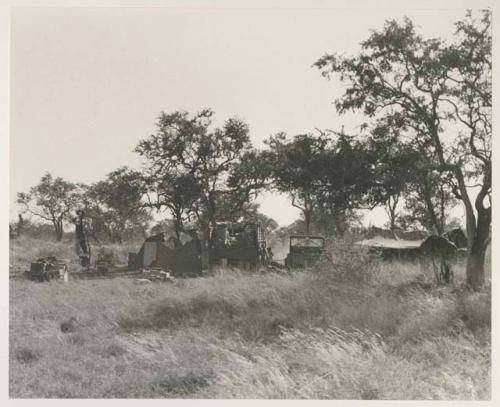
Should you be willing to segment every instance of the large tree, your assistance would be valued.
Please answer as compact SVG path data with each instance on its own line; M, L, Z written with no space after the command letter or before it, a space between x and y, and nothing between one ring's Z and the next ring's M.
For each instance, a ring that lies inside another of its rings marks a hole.
M330 216L334 222L336 234L343 235L352 221L356 221L359 217L357 210L371 208L375 206L370 200L375 183L375 156L364 138L346 135L343 131L339 133L331 132L329 142L320 163L321 170L318 175L318 189L316 193L318 202L324 213Z
M318 183L327 143L326 138L309 134L298 135L289 140L283 132L270 137L266 142L272 155L272 178L274 187L280 192L289 194L292 206L300 210L303 216L306 234L310 234L313 213L317 207L316 193L318 189Z
M182 232L186 223L192 221L201 193L199 185L193 177L185 173L176 174L172 173L166 173L154 176L148 175L144 177L147 188L147 203L143 206L155 208L160 211L166 208L171 215L174 233L179 241Z
M342 235L345 231L350 220L356 217L356 211L368 203L367 199L373 180L373 155L368 151L365 140L330 131L319 131L320 135L305 134L289 139L282 132L270 138L266 142L273 154L272 178L276 189L290 195L293 206L301 210L304 219L305 233L310 234L314 223L322 224L324 232L330 231ZM332 218L333 223L324 221Z
M396 117L388 117L378 121L371 133L369 143L376 165L371 200L384 206L389 218L389 226L391 230L400 227L405 229L411 227L424 228L439 235L443 233L446 225L449 212L456 203L449 184L449 177L434 168L439 167L439 163L432 151L422 146L410 143L401 139L400 134L405 131L404 122L400 122ZM405 211L400 211L403 203Z
M401 204L409 189L409 186L414 176L415 160L419 155L408 145L400 140L400 124L397 118L383 118L377 122L376 126L371 131L368 143L369 149L372 153L375 164L374 173L374 184L370 198L371 203L383 206L389 218L389 228L392 230L401 226L402 217L401 208Z
M336 102L337 110L341 113L351 110L361 110L370 117L392 116L397 115L404 121L407 129L405 135L415 144L423 146L435 156L437 162L432 169L451 176L455 196L463 202L465 208L468 241L467 284L476 289L484 282L484 260L491 220L491 17L490 11L484 11L479 22L469 13L464 20L457 23L456 40L449 45L438 39L425 39L417 33L412 22L406 18L402 23L389 20L381 30L372 32L369 38L361 44L362 50L358 56L325 55L314 64L327 76L337 73L346 86L345 92ZM474 200L468 182L479 183L479 192ZM461 136L453 138L449 134L458 130Z
M77 204L79 195L77 185L58 177L54 178L50 173L46 173L41 179L39 183L31 188L28 193L18 193L17 202L23 206L25 211L41 219L52 223L54 230L56 240L61 241L64 231L64 222L69 220L70 214Z
M145 187L140 172L125 167L121 167L108 174L106 178L88 187L83 197L87 218L91 219L96 236L103 232L111 242L122 242L126 236L139 229L146 230L150 217L148 211L143 206L141 200L145 192Z
M249 200L261 187L260 182L255 182L255 174L248 177L240 171L245 159L250 157L253 151L250 139L248 126L242 121L234 118L227 119L222 127L214 128L212 124L213 114L212 110L204 110L192 116L186 112L162 113L156 122L156 132L148 138L139 143L136 150L144 159L150 185L162 184L162 180L172 178L187 181L182 183L175 183L176 188L167 194L160 192L160 200L156 202L162 206L170 196L187 196L184 187L196 192L197 197L189 196L178 209L187 215L194 214L204 232L204 237L208 240L209 228L224 217L220 209L221 202L230 203L231 209L225 206L224 210L236 211L247 204Z

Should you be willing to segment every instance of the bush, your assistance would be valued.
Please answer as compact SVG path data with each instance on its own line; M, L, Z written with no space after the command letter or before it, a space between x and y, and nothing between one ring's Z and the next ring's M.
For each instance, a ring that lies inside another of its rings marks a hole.
M25 364L27 363L31 363L37 361L40 357L39 353L38 352L26 347L21 347L14 352L15 358L18 362Z
M324 278L326 282L350 281L359 284L371 282L380 270L380 260L378 256L367 249L363 247L354 245L352 241L348 241L339 239L328 242L323 256L313 269L317 275Z

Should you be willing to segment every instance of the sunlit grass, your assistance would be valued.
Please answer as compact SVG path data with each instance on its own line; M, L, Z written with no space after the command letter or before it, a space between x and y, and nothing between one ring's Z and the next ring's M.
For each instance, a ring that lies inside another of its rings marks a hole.
M10 282L10 397L16 397L219 398L328 398L351 399L488 399L490 392L490 332L491 306L489 288L473 295L457 287L437 287L429 276L414 265L381 262L358 253L350 264L347 254L331 263L324 262L319 269L291 274L254 274L225 270L205 278L178 280L173 284L137 284L131 279L95 280L41 283L21 280ZM75 329L67 333L61 332L61 323L76 317ZM370 276L357 283L354 275L361 266L369 270Z

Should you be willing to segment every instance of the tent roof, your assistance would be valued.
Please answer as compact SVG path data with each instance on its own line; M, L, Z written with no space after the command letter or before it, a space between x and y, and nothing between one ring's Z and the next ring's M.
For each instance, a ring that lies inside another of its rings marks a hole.
M369 239L365 239L357 242L354 244L376 248L389 249L418 249L424 240L424 239L417 240L413 240L391 239L383 237L376 237Z

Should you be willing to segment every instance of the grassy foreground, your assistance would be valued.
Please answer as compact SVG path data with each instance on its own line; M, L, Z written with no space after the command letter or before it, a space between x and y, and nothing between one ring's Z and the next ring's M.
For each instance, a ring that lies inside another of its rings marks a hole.
M128 279L40 283L20 280L10 281L10 398L264 398L395 399L488 399L490 395L490 293L488 287L478 293L468 293L458 288L442 288L434 286L430 277L421 273L416 265L382 264L366 256L344 250L316 270L292 275L274 273L249 275L236 271L221 271L210 277L177 281L173 284L155 284L139 285ZM60 327L72 317L77 319L64 333ZM14 242L10 253L17 253Z

